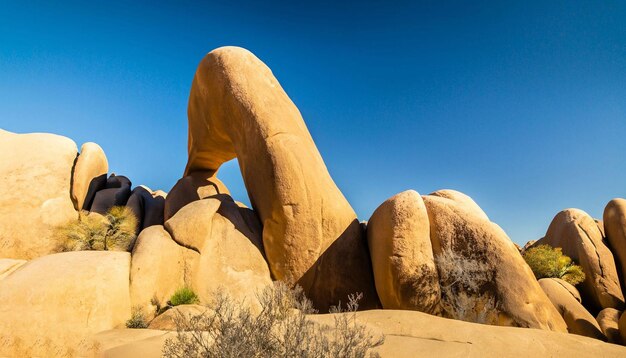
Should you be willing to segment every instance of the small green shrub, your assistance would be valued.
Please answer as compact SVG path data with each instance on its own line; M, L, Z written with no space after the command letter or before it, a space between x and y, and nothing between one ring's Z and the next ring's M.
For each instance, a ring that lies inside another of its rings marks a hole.
M55 234L61 244L61 251L67 251L92 250L107 250L130 251L136 237L137 219L133 213L129 208L121 206L117 206L110 209L104 216L100 215L80 213L78 220L71 221L57 228Z
M582 267L577 265L572 262L571 258L563 254L561 248L554 248L548 245L540 245L527 250L522 254L525 260L531 268L537 279L546 278L559 278L573 285L576 285L584 281L585 277Z
M198 297L193 290L187 287L184 287L179 289L174 293L170 299L169 304L172 306L176 306L186 304L195 304L199 302L199 298Z
M235 357L288 357L292 358L311 357L375 357L379 355L371 350L384 342L384 336L372 334L367 327L358 321L355 312L358 307L358 301L363 295L349 296L347 312L338 307L333 309L334 313L345 312L334 316L334 324L323 324L314 322L307 315L315 312L300 288L291 289L283 283L277 282L273 287L269 287L258 296L261 310L258 314L253 313L249 306L220 291L211 305L204 313L189 317L179 313L175 318L177 329L177 335L167 339L163 348L163 356L167 358L206 357L226 358Z
M131 317L126 323L126 327L129 328L147 328L148 326L146 318L142 310L138 307L134 307L131 311Z

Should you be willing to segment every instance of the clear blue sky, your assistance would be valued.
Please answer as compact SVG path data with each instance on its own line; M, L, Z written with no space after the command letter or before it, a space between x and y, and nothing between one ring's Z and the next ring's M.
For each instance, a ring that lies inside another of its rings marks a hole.
M515 4L506 2L430 1L419 2L385 1L340 4L336 1L236 3L232 1L198 4L186 2L131 4L105 1L79 2L54 5L26 1L13 4L0 0L0 127L17 132L51 132L66 135L77 142L96 141L106 150L112 172L129 176L134 183L168 191L182 174L186 160L186 107L191 81L197 64L207 51L226 44L247 47L269 66L300 109L332 175L363 221L389 196L410 188L424 194L444 187L468 193L519 244L542 236L554 215L563 208L578 207L598 218L609 199L626 196L626 2L525 1ZM228 163L220 174L238 200L248 201L236 163Z

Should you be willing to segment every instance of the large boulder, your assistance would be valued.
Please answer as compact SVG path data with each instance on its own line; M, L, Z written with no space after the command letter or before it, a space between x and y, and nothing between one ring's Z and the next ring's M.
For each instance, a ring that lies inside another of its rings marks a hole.
M128 284L130 256L127 252L82 251L55 254L42 257L30 261L0 281L0 336L3 340L0 349L0 357L32 357L73 356L88 348L90 335L108 329L124 327L125 322L130 316L130 301Z
M580 302L576 300L569 290L568 290L556 280L549 278L539 279L539 284L550 300L560 313L567 325L569 332L575 334L594 338L606 341L607 339L603 333L595 318L584 308Z
M30 259L56 252L59 244L55 238L54 228L78 216L70 197L72 170L77 154L76 144L70 139L58 135L37 133L29 134L16 134L0 129L0 258Z
M621 289L613 255L604 242L602 234L594 220L584 211L576 209L567 209L558 213L552 221L546 233L545 237L537 241L534 246L545 244L555 247L560 247L565 255L571 257L573 261L581 265L585 274L585 281L579 285L579 289L582 297L582 301L590 312L596 313L605 308L615 308L621 310L624 306L624 298Z
M82 144L80 153L78 157L73 171L71 196L77 210L89 210L95 195L97 191L105 188L107 179L108 167L108 162L105 154L101 147L97 144L92 142Z
M623 343L619 332L619 320L622 312L617 310L613 308L605 308L597 315L596 320L603 333L607 338L609 343L621 344Z
M606 237L617 264L617 268L621 270L621 285L623 290L626 290L626 200L621 198L617 198L610 201L605 207L603 215L603 222L606 233Z
M461 192L455 190L447 189L441 189L443 190L438 190L427 195L440 197L449 199L464 207L467 211L478 216L483 219L489 220L487 215L473 199L469 196Z
M130 208L138 220L137 232L139 232L143 229L155 225L164 225L164 206L167 194L161 190L153 191L146 186L140 185L133 190L126 204L127 207Z
M203 199L214 195L221 194L231 195L226 186L214 175L215 171L195 171L178 180L169 192L165 200L164 215L164 220L166 221L173 216L183 207L191 202Z
M411 309L433 314L441 313L439 278L434 260L430 236L430 229L427 211L421 196L415 190L409 190L398 194L387 200L376 209L367 224L367 236L377 292L383 307L387 309Z
M431 239L435 259L438 269L442 291L442 303L447 317L484 323L535 328L565 332L567 328L562 318L543 292L536 280L534 275L512 242L500 227L479 215L476 215L464 205L443 197L427 195L423 197L429 216Z
M131 182L127 177L111 174L107 180L105 189L96 192L95 197L89 211L104 214L114 206L125 206L131 194Z
M261 232L255 230L259 226L251 227L241 214L239 210L248 210L239 207L229 196L224 194L193 202L187 205L165 223L165 227L177 243L199 253L199 258L192 264L189 285L198 295L202 303L210 303L219 291L224 291L238 301L244 301L254 307L259 307L257 296L263 289L272 283L268 266L265 260L261 238Z
M133 307L142 311L145 315L149 316L157 312L159 308L164 307L176 290L185 286L191 281L191 274L192 268L199 256L198 252L186 248L176 243L162 225L156 225L145 228L139 235L133 248L130 273L130 296Z
M360 292L364 294L363 308L370 308L378 305L366 240L353 209L333 181L298 110L267 66L247 50L235 47L223 47L208 53L198 66L190 94L188 112L189 125L188 158L185 175L200 171L216 171L223 163L236 157L253 207L258 214L263 226L263 242L272 274L276 279L294 281L301 285L316 307L322 310L345 299L351 293Z

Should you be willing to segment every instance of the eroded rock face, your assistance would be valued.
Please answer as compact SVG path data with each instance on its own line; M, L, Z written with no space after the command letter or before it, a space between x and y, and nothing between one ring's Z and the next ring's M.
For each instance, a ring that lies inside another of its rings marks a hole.
M567 289L554 279L548 278L538 280L539 284L550 300L557 309L567 324L568 330L571 333L594 338L606 341L607 339L603 333L595 318L584 308L580 302L575 299Z
M606 232L606 238L608 241L617 264L617 268L621 270L621 275L622 279L621 284L622 290L626 289L626 200L621 198L617 198L612 200L606 205L603 216L604 225Z
M612 308L603 309L597 316L596 319L603 333L607 338L609 343L622 344L622 342L619 331L619 320L622 312Z
M441 312L440 299L439 278L434 260L430 238L430 228L426 208L421 197L416 191L408 190L392 197L379 206L372 215L367 225L367 236L372 262L377 292L384 308L389 309L405 309L416 310L437 315Z
M264 258L261 237L258 225L250 225L239 210L249 210L239 207L228 195L220 195L190 203L184 207L173 217L166 222L165 226L177 243L197 252L199 256L191 266L191 270L189 286L193 288L203 303L210 303L219 290L223 290L237 301L245 301L253 307L258 307L257 294L272 283L268 266Z
M55 241L53 234L54 227L78 217L70 196L72 170L77 154L76 144L70 139L58 135L37 133L29 134L16 134L0 129L0 258L30 259L56 252L59 243Z
M215 171L195 171L177 181L177 182L171 190L165 200L164 219L166 221L177 213L183 207L191 202L203 199L214 195L221 194L231 195L227 188L215 175Z
M130 294L132 306L142 310L148 316L153 315L159 307L164 307L176 290L185 286L187 282L191 282L192 268L200 256L197 252L186 248L176 243L162 225L154 225L143 230L138 237L133 249L130 273Z
M97 191L103 189L106 185L108 169L108 162L105 154L101 147L97 144L92 142L82 144L80 154L76 160L76 164L73 171L71 196L77 210L89 210L90 207Z
M566 332L567 328L563 320L541 289L532 272L512 242L500 227L478 215L470 213L466 206L446 198L428 195L423 197L429 216L431 239L435 260L437 265L442 289L442 302L446 315L453 318L492 324L526 327Z
M553 247L561 247L564 254L572 258L572 260L581 265L585 274L585 281L579 287L583 304L592 312L597 312L604 308L611 308L622 309L624 305L624 299L620 285L613 255L604 242L602 234L594 220L584 211L576 209L566 209L557 214L551 223L544 238L537 241L535 245L547 244Z
M92 205L90 211L101 214L105 214L110 209L114 206L125 206L131 194L131 182L126 176L118 176L112 173L107 180L105 189L99 190L96 194Z
M148 187L140 185L133 190L126 204L133 212L137 218L138 223L137 232L139 232L145 228L155 225L163 225L164 221L164 206L167 194L161 190L153 191Z
M90 335L108 329L124 327L125 322L130 316L130 301L128 284L130 256L127 252L81 251L49 255L32 260L0 281L0 336L3 340L0 346L0 356L15 357L28 357L35 356L46 357L75 356L81 351L88 349Z
M375 307L378 303L366 241L354 211L332 180L297 108L291 101L267 66L247 50L234 47L223 47L210 52L201 62L196 72L190 95L188 112L189 124L189 157L185 174L201 171L216 171L224 162L237 157L245 184L254 209L258 214L263 226L263 243L272 274L276 279L296 282L302 286L317 308L324 310L331 304L346 300L347 295L356 292L364 293L363 308Z

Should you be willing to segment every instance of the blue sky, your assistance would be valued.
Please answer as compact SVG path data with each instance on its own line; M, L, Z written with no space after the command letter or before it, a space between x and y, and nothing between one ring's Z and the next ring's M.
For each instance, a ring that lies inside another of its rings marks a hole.
M95 141L105 148L112 172L129 176L135 185L145 184L154 189L169 190L183 172L186 161L186 104L195 68L205 53L222 45L235 45L249 48L269 66L302 113L333 178L364 221L383 200L401 191L412 188L423 194L447 187L468 193L519 244L542 236L556 212L574 206L600 218L605 204L612 198L626 195L626 2L580 1L469 2L465 1L377 2L218 2L127 3L98 1L48 4L27 1L11 3L0 0L0 127L17 132L51 132L66 135L79 143ZM248 201L237 165L231 161L219 173L239 201Z

